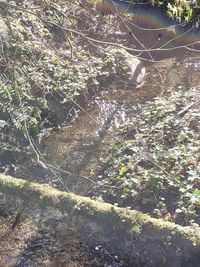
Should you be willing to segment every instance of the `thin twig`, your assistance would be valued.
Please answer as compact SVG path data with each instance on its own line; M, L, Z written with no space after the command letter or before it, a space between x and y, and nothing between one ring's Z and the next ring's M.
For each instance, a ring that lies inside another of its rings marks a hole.
M188 105L182 110L178 112L178 115L181 116L185 115L189 110L192 106L193 108L193 105L196 103L193 102Z

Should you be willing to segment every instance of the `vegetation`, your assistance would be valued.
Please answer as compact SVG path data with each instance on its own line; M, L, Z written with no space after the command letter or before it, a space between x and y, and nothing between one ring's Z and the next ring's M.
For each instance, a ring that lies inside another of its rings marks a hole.
M166 97L157 98L144 109L141 114L137 115L131 122L124 125L118 138L125 141L114 145L111 153L103 164L107 165L102 174L101 183L114 186L100 193L104 199L125 207L136 208L148 212L153 216L186 225L200 222L199 214L200 208L200 168L199 111L197 102L192 91L178 91L169 93Z
M187 23L185 24L192 23L196 24L197 27L199 27L199 23L200 5L200 1L198 0L191 1L187 0L174 1L156 0L151 1L151 2L153 5L157 5L161 7L166 10L170 17L171 17L180 22Z
M199 27L200 4L200 0L192 0L194 1L186 0L173 0L169 1L163 0L140 0L142 1L134 0L130 0L128 3L140 3L147 4L160 7L162 9L172 18L175 20L184 24L192 24L196 26L197 27ZM108 7L103 11L104 13L108 12L108 8L109 9L115 12L116 10L116 6L117 4L121 4L120 1L116 1L108 0L87 0L90 2L95 3L98 7L103 5L108 5ZM122 2L127 3L127 2L128 1L121 1ZM102 10L105 8L100 8L98 9Z
M145 243L149 255L145 256L146 263L150 254L152 261L158 249L168 253L155 263L161 266L176 257L177 247L181 249L181 261L186 259L185 253L188 248L190 255L199 251L200 195L200 157L199 118L198 96L193 90L183 91L173 88L164 95L147 104L139 115L122 125L116 137L124 141L113 144L109 154L102 163L102 170L98 178L100 183L92 181L95 186L94 198L101 202L57 190L46 185L42 185L0 174L0 193L17 196L27 200L31 197L44 206L51 205L62 210L67 210L72 216L83 217L101 224L100 235L113 234L116 242L121 230L128 235L132 257L140 256ZM109 87L116 77L126 80L128 71L120 55L118 63L111 52L125 49L126 41L117 22L117 15L108 18L99 12L102 1L30 0L0 1L0 168L6 172L5 166L14 162L22 151L31 154L32 150L39 154L34 142L38 140L38 134L44 129L60 126L74 115L76 107L85 104L93 91ZM152 4L168 10L169 15L182 23L194 23L199 27L199 1L151 1ZM137 240L138 247L132 250L133 240ZM152 250L152 240L156 240L155 245L156 249ZM125 248L128 240L123 240ZM120 16L120 22L125 23ZM130 30L127 35L132 36Z
M1 70L0 75L1 86L0 93L0 129L1 133L0 142L1 160L11 157L9 151L18 151L24 149L30 142L30 138L36 138L37 134L44 128L57 126L70 117L70 111L73 113L73 107L72 100L78 101L79 95L83 94L87 95L88 91L99 83L96 79L98 74L103 75L102 67L104 61L97 55L93 55L85 50L83 41L78 34L72 34L87 16L87 11L77 4L77 1L66 3L62 1L56 1L58 3L42 1L26 1L13 1L12 3L0 2L1 18L1 27L0 35L3 41L3 45L0 52L1 58L0 66ZM74 15L73 9L76 9L76 17ZM93 18L89 17L88 21ZM72 32L68 31L70 28Z
M13 155L10 151L15 152L24 149L24 145L30 144L30 137L36 137L41 129L58 125L67 119L64 114L68 111L73 109L71 104L71 99L78 100L80 95L88 93L90 89L95 87L99 84L98 76L108 75L108 72L104 65L103 55L100 50L87 51L83 36L80 31L83 20L87 29L93 24L92 20L98 20L98 16L95 17L92 7L90 3L96 1L86 1L84 6L75 1L67 4L61 0L56 3L43 1L29 1L28 7L26 1L8 3L6 2L1 2L1 8L0 33L2 41L1 57L0 68L1 66L0 121L0 129L1 133L0 144L0 157L3 162L5 157L12 161ZM198 20L197 14L195 10L198 10L198 2L181 1L181 4L170 2L170 4L165 1L161 1L153 3L162 6L167 6L171 15L177 19L187 22L191 21L194 17ZM94 29L98 34L101 29ZM76 17L72 11L76 9Z

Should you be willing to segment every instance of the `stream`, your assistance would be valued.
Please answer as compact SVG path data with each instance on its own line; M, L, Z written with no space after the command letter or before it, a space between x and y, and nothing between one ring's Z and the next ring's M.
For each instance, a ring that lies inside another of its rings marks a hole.
M45 161L60 171L63 181L69 188L69 190L81 195L87 195L88 190L92 190L93 183L83 177L90 177L94 180L101 165L101 161L109 151L111 145L114 141L123 142L123 140L118 140L115 134L120 126L131 120L131 117L141 111L144 104L156 96L163 93L164 87L161 89L162 79L169 68L175 72L177 63L174 58L169 60L150 67L147 73L146 83L141 90L137 91L114 89L107 91L103 91L96 95L93 100L89 102L88 106L85 110L80 110L79 115L75 119L60 130L53 130L49 135L43 138L41 143L42 153L45 157ZM179 74L180 78L179 83L182 84L181 79L185 79L184 70L180 70ZM160 72L155 72L158 67ZM70 173L74 174L70 178ZM62 175L66 172L66 175Z
M117 89L118 90L101 91L90 101L85 109L79 111L76 118L59 129L54 129L47 133L41 136L41 142L39 147L45 163L52 167L48 170L44 169L39 166L29 163L21 165L19 172L21 176L28 177L37 182L44 182L57 187L63 190L68 190L78 194L87 196L93 190L94 182L98 182L96 175L101 167L102 160L109 151L111 144L117 139L115 134L121 125L131 119L131 117L140 112L147 103L155 97L163 94L167 88L176 86L183 89L199 87L198 72L194 71L199 65L198 61L194 62L194 60L190 58L181 61L175 58L171 58L159 62L147 67L147 74L144 86L138 91L123 90ZM13 231L8 227L12 225L13 219L13 211L3 217L3 221L7 221L9 217L10 222L4 230L6 238L1 241L3 249L0 253L0 261L10 263L5 266L118 266L126 266L121 262L115 260L117 256L111 255L106 251L93 248L88 248L81 240L81 238L71 226L70 219L67 215L54 210L41 211L37 206L25 209L22 221L18 227ZM13 238L17 249L13 252ZM70 227L67 226L69 222Z
M97 175L101 167L103 159L110 149L111 144L116 141L123 142L116 137L116 133L121 126L129 121L136 114L140 113L145 105L154 98L163 94L170 88L180 88L184 90L191 88L198 90L200 86L199 74L200 66L200 58L193 52L185 54L182 50L174 58L174 53L155 55L160 61L153 63L144 60L146 67L146 76L144 85L136 91L111 88L107 90L100 90L90 99L86 107L82 108L78 107L74 119L60 127L40 134L40 141L37 145L38 151L42 155L40 159L44 166L39 165L23 159L19 160L19 167L16 171L17 175L41 183L45 182L62 190L68 190L80 195L88 196L98 181ZM57 210L48 209L44 211L40 210L36 205L26 207L20 223L15 229L11 230L16 213L22 204L19 199L13 206L13 198L7 203L6 199L1 201L10 207L8 211L0 210L1 234L0 266L16 266L20 267L45 266L68 266L72 267L79 266L102 266L109 267L126 266L115 255L111 255L98 247L90 248L82 241L79 235L71 225L70 220L67 214L62 214ZM155 42L155 38L152 44L148 33L144 39L144 32L138 30L137 35L149 48ZM167 36L162 33L165 44L168 37L170 40L172 36ZM140 22L138 17L137 22Z

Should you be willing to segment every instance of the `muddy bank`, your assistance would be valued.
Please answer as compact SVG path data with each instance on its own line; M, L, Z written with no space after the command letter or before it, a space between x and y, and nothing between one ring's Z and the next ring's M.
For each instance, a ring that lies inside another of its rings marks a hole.
M147 215L137 211L124 209L106 203L102 203L70 193L63 192L50 187L46 185L42 185L34 183L28 183L27 181L9 176L0 175L0 183L3 192L9 195L17 197L19 196L27 202L31 194L33 200L38 198L38 203L43 208L50 206L58 209L69 214L69 218L71 218L75 228L81 230L85 240L93 245L98 242L110 251L114 253L118 253L126 262L134 264L138 262L142 265L155 266L164 266L173 267L182 266L192 258L198 256L200 243L199 234L199 227L184 227L162 220L154 219ZM142 249L144 252L142 255Z
M95 253L94 247L90 247L82 241L82 237L80 235L70 222L67 214L64 214L54 209L47 209L44 211L37 206L32 204L25 207L20 221L13 229L13 223L15 222L17 213L20 210L21 204L20 200L15 198L1 198L1 206L3 210L0 217L1 226L0 231L1 238L0 243L0 266L6 266L11 267L16 266L20 267L31 266L68 266L73 267L94 266L103 266L106 261L97 253ZM17 203L16 207L13 202Z

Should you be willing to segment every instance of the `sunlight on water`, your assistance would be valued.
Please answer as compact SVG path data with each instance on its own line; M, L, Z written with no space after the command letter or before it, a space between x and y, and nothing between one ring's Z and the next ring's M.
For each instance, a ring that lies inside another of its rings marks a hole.
M103 127L101 127L96 131L97 135L98 136L99 136L99 132L103 130L101 129L107 125L108 125L107 130L112 131L113 131L113 128L118 128L123 124L128 121L129 121L129 118L127 116L127 112L124 105L121 103L119 103L116 101L115 100L111 101L104 99L96 99L95 102L97 106L98 111L98 115L96 119L99 124L100 127L100 125Z
M189 62L188 61L185 65L187 69L188 67L190 70L199 71L200 69L200 58L199 61Z

